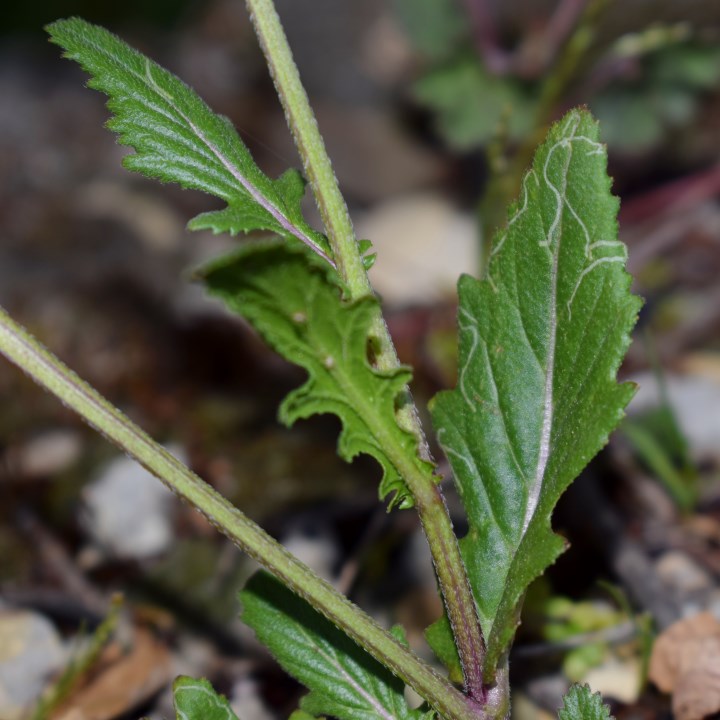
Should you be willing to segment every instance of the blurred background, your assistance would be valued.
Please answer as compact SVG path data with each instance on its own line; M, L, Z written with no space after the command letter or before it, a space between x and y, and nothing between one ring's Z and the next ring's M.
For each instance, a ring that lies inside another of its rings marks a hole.
M617 717L669 717L670 699L644 682L653 634L697 611L720 612L720 3L705 0L276 0L359 237L371 239L379 256L372 274L402 359L415 367L414 391L419 405L455 380L454 283L461 272L479 275L492 237L548 124L573 105L586 104L600 120L637 293L646 301L622 376L641 383L627 420L558 508L554 523L574 546L531 592L513 663L517 717L546 717L571 680L585 680L611 700ZM429 657L421 632L440 612L427 554L411 512L386 513L376 502L379 469L365 457L349 466L335 458L337 426L333 418L316 418L287 431L274 420L279 401L303 378L189 281L189 270L242 240L185 231L189 218L220 205L210 197L145 180L122 169L123 149L103 126L108 116L103 96L84 87L86 76L47 42L42 25L75 14L106 26L191 84L213 109L230 117L263 170L273 176L300 164L242 3L237 0L94 3L87 0L14 3L0 17L0 303L79 373L240 507L385 622L405 623L412 646ZM297 704L298 687L285 680L238 622L235 594L254 568L207 524L3 360L0 379L0 718L25 718L72 660L81 666L65 687L65 699L42 706L35 717L111 718L172 715L166 681L179 672L208 676L230 697L243 720L287 716ZM720 710L720 688L710 679L699 689L689 719ZM450 507L462 532L463 515L448 483ZM123 611L111 611L113 592L125 594ZM308 195L307 217L320 222Z

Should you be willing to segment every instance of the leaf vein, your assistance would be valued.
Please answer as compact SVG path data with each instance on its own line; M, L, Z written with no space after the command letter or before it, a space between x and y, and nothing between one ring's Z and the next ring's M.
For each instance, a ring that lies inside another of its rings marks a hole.
M342 677L359 696L365 699L369 706L373 708L378 715L386 720L393 720L394 716L374 697L370 693L366 692L362 685L358 682L339 660L336 655L327 652L317 643L313 639L303 627L299 627L300 634L304 636L309 646L316 652L323 657L328 664Z

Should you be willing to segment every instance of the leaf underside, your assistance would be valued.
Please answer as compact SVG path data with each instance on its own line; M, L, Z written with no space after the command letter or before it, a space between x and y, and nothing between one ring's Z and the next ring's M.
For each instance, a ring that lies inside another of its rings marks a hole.
M287 672L305 685L311 692L301 700L301 709L313 716L327 715L345 720L420 720L425 714L409 708L404 698L404 684L304 601L266 573L260 572L252 578L241 593L242 617Z
M520 199L510 208L508 225L495 239L486 280L463 276L459 282L459 314L460 356L457 388L437 394L430 407L438 439L449 460L468 516L469 532L460 542L488 648L487 668L495 668L512 641L525 588L564 550L565 542L551 531L551 514L562 492L606 442L633 394L633 384L616 384L616 372L626 351L641 301L629 292L630 276L625 272L626 248L617 238L617 199L611 195L604 147L598 141L598 126L587 111L574 110L552 128L523 181Z
M125 43L109 31L78 18L57 21L47 26L51 41L64 49L64 55L78 62L92 76L87 85L109 96L108 106L113 115L106 125L118 134L120 143L136 150L122 160L126 168L160 180L203 191L227 202L226 209L201 214L189 222L190 229L211 229L216 233L227 232L233 234L262 229L304 243L331 264L327 239L309 226L302 216L300 205L306 183L297 171L291 169L274 181L260 170L229 120L214 113L200 97L181 80Z
M376 457L384 472L379 491L381 499L393 493L389 506L412 507L413 500L405 481L408 462L434 482L432 466L418 457L415 437L398 426L395 413L398 396L410 380L411 372L404 366L384 373L373 368L368 361L368 347L371 324L378 310L376 298L365 297L353 302L343 301L333 271L318 262L302 247L290 248L279 241L247 243L235 253L212 263L200 272L211 294L220 297L230 309L244 316L276 351L288 360L301 366L308 372L308 381L287 396L280 408L279 417L286 425L318 413L334 413L340 418L343 426L338 443L338 454L348 462L361 452Z

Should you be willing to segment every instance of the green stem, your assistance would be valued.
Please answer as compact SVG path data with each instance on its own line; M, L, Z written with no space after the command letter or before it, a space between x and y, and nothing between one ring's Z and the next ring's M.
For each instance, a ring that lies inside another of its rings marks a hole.
M272 0L246 0L258 38L262 47L288 122L323 219L339 274L345 282L351 299L373 293L358 247L347 207L340 190L284 31ZM473 697L479 699L483 696L483 667L485 647L475 603L449 515L440 489L429 474L413 472L403 476L415 499L418 512L429 542L438 578L463 668L466 691ZM371 329L377 344L375 361L379 369L391 369L400 365L383 316L378 312ZM399 424L417 437L420 454L427 459L431 456L408 389L406 389L398 416Z
M0 307L0 352L39 384L76 412L87 422L204 515L217 529L341 629L400 677L444 717L460 720L479 720L468 700L451 685L361 610L301 562L226 499L161 446L40 344Z
M315 197L332 249L338 272L347 287L349 299L355 299L373 293L355 237L354 230L344 198L341 193L315 117L302 83L281 23L272 0L246 0L259 41L262 47L293 137L303 162L304 169ZM397 355L382 315L378 314L372 332L378 343L376 361L380 369L390 369L398 366ZM421 436L419 425L416 421L414 431Z
M0 352L24 371L35 381L80 415L87 422L158 478L174 492L206 516L213 525L244 551L308 602L400 677L444 717L456 720L479 720L469 700L381 627L375 621L302 563L210 486L144 432L40 344L0 308Z
M272 0L246 0L259 41L262 47L288 122L319 208L324 225L328 231L328 235L339 274L345 282L352 299L373 293L356 242L354 232L345 201L340 191L313 112L304 89L286 37Z

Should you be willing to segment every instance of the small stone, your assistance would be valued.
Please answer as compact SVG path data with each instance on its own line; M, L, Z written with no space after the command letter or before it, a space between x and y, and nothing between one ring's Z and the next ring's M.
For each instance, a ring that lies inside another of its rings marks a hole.
M0 716L5 720L15 720L25 716L44 690L52 676L62 668L66 654L59 634L47 618L36 613L17 610L2 610L0 614Z
M612 698L623 703L631 704L636 702L639 696L641 687L641 669L639 661L634 658L622 661L613 657L601 665L590 670L582 680L589 685L593 692L599 692L603 697Z
M272 720L276 716L267 706L263 700L261 689L256 681L248 677L238 680L233 686L230 698L230 704L237 717L243 720Z
M720 382L715 378L704 375L678 375L667 372L664 377L666 383L669 400L683 434L687 439L693 456L697 458L719 458L717 438L720 434ZM649 371L629 378L639 385L638 392L629 405L628 414L635 415L661 406L662 400L655 375Z
M170 514L174 499L173 493L157 479L131 459L124 457L119 457L108 464L99 478L86 489L84 497L86 511L83 517L84 524L92 539L102 548L118 558L140 559L156 555L168 549L174 535ZM174 455L178 458L181 454L175 447Z
M371 239L378 259L370 272L371 281L385 302L398 306L409 305L431 305L454 296L458 277L462 273L476 273L479 267L480 245L475 220L468 214L462 212L440 196L424 193L389 201L369 212L356 223L358 237Z
M720 620L720 589L714 589L710 594L707 599L706 607L707 611L714 615L714 616Z
M555 720L556 715L550 713L539 706L522 692L513 693L512 704L512 714L513 720Z
M563 674L556 674L538 677L531 680L525 685L525 690L530 701L545 709L556 711L562 706L563 698L570 686L569 680Z
M290 552L322 577L330 581L335 579L335 570L339 555L338 540L329 525L317 517L310 520L300 520L287 530L281 538L282 543L286 548Z
M20 471L23 475L30 478L49 477L63 471L77 461L82 449L81 439L78 433L70 430L51 430L38 435L24 443L18 450L18 456L17 460Z
M684 553L677 551L669 551L662 555L655 564L658 575L667 586L675 590L682 596L700 593L711 589L714 585L712 578L707 572Z

